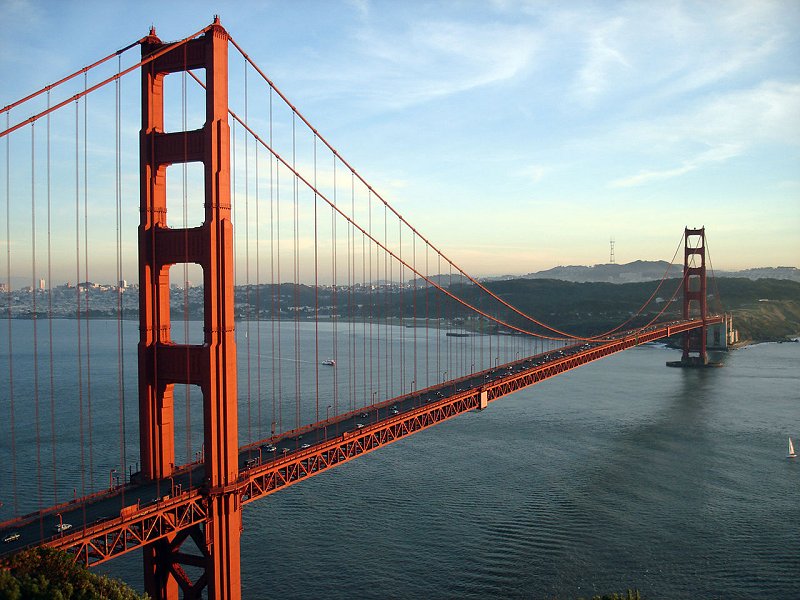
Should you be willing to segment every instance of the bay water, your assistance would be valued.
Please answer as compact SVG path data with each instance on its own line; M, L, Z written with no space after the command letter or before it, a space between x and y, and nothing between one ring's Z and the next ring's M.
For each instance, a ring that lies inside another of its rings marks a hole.
M800 442L800 343L754 345L719 356L723 369L682 370L664 367L680 354L661 345L646 345L601 360L496 401L484 411L470 413L414 435L245 507L242 540L242 589L244 598L573 598L636 588L647 598L800 598L800 461L786 458L788 435ZM135 323L125 322L125 346L118 355L115 322L93 322L92 327L110 331L92 336L91 375L95 385L117 386L119 362L124 357L125 412L121 422L117 403L94 391L94 437L97 473L118 464L120 422L126 423L126 452L132 461L136 454ZM30 394L32 373L31 322L13 322L13 373L17 426L15 457L18 495L32 503L38 483L23 466L37 463ZM58 490L65 500L82 474L77 460L80 437L70 429L76 413L66 407L88 399L57 380L75 371L69 349L56 347L75 327L74 321L55 322L55 418L60 445L73 444L73 450L58 450ZM0 500L3 520L9 517L12 474L7 426L0 439ZM133 553L97 567L141 589L141 554ZM49 431L48 346L38 344L42 440ZM484 363L502 350L507 361L526 348L513 346L485 350ZM242 372L243 325L238 324L240 367L240 425L244 414ZM184 434L187 455L196 450L199 424ZM353 402L369 401L371 385L359 389L354 382ZM409 333L394 329L391 343L411 344ZM455 361L472 369L476 349ZM5 340L0 351L4 373L9 370ZM40 450L45 483L49 451ZM289 388L297 367L285 366ZM10 395L7 388L1 398L5 415ZM342 353L337 368L346 368L347 356ZM48 322L39 321L40 337Z

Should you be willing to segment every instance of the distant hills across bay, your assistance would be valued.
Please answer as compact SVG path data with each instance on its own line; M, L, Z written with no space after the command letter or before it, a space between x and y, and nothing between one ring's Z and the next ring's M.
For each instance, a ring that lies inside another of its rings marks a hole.
M517 276L510 275L482 278L483 281L493 281L515 279L554 279L579 283L598 282L623 284L659 280L663 277L669 265L666 261L646 261L639 260L625 264L601 264L590 266L559 266L549 269ZM779 266L755 268L738 271L716 271L714 276L746 278L751 280L768 279L790 280L800 283L800 268ZM668 278L680 277L682 273L682 266L678 264L671 267Z

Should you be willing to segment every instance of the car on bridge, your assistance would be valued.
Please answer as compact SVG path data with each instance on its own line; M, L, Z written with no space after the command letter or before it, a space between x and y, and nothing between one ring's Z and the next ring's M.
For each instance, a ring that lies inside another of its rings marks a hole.
M263 444L260 446L264 451L269 452L276 452L277 448L277 447L272 444Z
M14 532L10 534L3 538L3 542L5 543L9 543L20 540L21 538L21 534L17 532Z
M72 528L72 525L69 523L59 523L54 526L54 531L57 533L62 533Z

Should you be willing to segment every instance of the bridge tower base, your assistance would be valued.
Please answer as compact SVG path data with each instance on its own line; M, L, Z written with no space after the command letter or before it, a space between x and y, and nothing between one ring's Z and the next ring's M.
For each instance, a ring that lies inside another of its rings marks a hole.
M196 385L202 390L204 441L204 479L201 489L206 499L207 521L144 548L145 591L155 600L176 600L181 592L183 598L240 599L240 553L241 507L237 496L238 458L236 355L233 302L233 239L230 185L230 134L228 122L228 35L217 20L202 36L172 50L152 32L142 43L142 57L164 52L142 67L142 128L140 140L141 185L139 246L140 316L139 371L139 407L142 478L162 481L175 471L175 444L173 426L173 388L175 384ZM176 344L171 340L169 270L173 264L196 263L203 269L204 301L204 340L200 345ZM206 116L204 127L191 131L166 132L164 124L164 79L168 74L205 68ZM204 221L195 228L172 228L167 225L167 166L198 161L204 166ZM182 545L191 539L199 552L182 552Z

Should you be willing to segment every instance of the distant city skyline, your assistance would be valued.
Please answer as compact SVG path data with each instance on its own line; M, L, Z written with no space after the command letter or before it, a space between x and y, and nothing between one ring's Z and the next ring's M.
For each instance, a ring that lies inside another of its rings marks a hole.
M308 2L277 4L254 2L112 2L60 3L0 0L7 28L0 46L0 105L6 105L146 34L152 24L164 40L178 39L208 24L216 12L229 32L323 134L408 221L473 276L522 274L564 265L591 265L609 262L609 239L615 239L615 262L670 259L685 226L706 226L715 269L725 270L796 265L800 250L800 63L800 5L792 1L711 3L675 2L549 4L531 1L455 2ZM137 280L135 245L125 244L122 277ZM53 280L76 280L74 267L62 256L55 258ZM36 278L13 250L12 284L22 276L36 286ZM93 279L116 281L112 267L101 266ZM126 224L135 239L136 206L125 207L134 220ZM137 182L129 180L126 192L137 202Z

